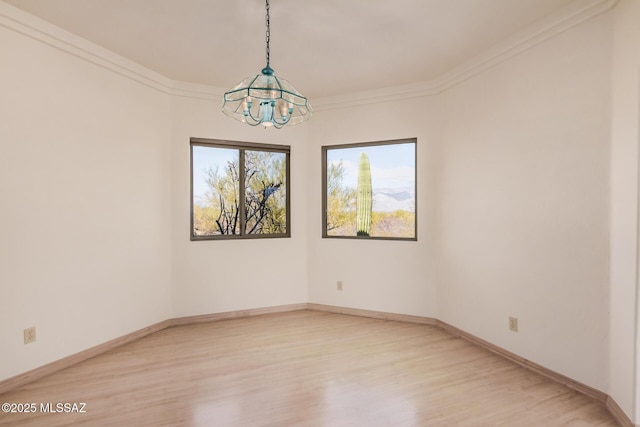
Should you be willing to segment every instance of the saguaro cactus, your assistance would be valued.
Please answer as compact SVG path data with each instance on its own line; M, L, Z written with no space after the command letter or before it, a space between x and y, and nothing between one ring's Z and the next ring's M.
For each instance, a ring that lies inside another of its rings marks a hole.
M368 157L366 153L362 152L359 159L357 194L356 207L357 211L356 220L356 230L358 236L370 236L372 209L372 189L370 165Z

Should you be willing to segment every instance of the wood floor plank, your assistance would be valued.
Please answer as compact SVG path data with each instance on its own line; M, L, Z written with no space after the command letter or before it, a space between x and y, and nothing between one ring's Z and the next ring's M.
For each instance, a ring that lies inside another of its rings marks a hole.
M30 414L0 413L0 426L327 426L616 426L615 421L603 404L433 326L359 317L340 314L302 310L168 328L2 395L0 402L36 403L39 411ZM86 403L86 413L41 413L39 404L48 403Z

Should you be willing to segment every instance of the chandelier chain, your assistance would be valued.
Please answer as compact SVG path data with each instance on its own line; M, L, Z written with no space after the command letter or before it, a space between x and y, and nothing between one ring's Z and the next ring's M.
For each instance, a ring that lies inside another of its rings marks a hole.
M270 62L270 16L269 11L270 7L269 0L266 0L266 14L265 18L266 22L266 65L268 69Z

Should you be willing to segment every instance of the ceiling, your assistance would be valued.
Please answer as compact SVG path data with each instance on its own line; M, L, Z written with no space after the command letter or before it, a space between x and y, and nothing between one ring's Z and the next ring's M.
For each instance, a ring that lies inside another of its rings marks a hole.
M278 76L288 80L310 99L421 82L429 81L462 64L510 36L579 0L339 0L271 0L271 65ZM230 88L244 78L258 73L265 65L265 5L263 0L5 0L5 2L41 18L174 80Z

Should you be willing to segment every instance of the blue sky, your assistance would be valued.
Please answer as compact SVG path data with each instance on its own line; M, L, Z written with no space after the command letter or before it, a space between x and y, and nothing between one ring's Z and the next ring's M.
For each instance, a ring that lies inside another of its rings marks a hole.
M357 177L359 157L361 152L366 152L369 158L372 175L372 184L374 188L398 188L415 187L415 143L405 143L362 147L344 148L332 148L327 151L327 163L342 161L345 172L344 184L355 188L357 184ZM205 180L206 176L205 172L208 168L217 166L221 172L229 161L237 160L239 150L215 147L193 146L193 177L194 201L197 201L205 195L208 188Z
M208 188L205 178L207 177L205 171L211 168L218 166L218 170L222 172L228 161L237 160L239 151L236 149L230 149L214 147L193 146L193 186L194 202L198 201L198 199L205 195Z
M415 143L404 143L402 144L395 144L345 148L332 148L327 151L327 164L342 161L345 172L343 183L354 188L357 186L357 178L359 158L362 152L366 152L369 158L372 177L372 184L374 188L396 188L413 187L415 183Z

